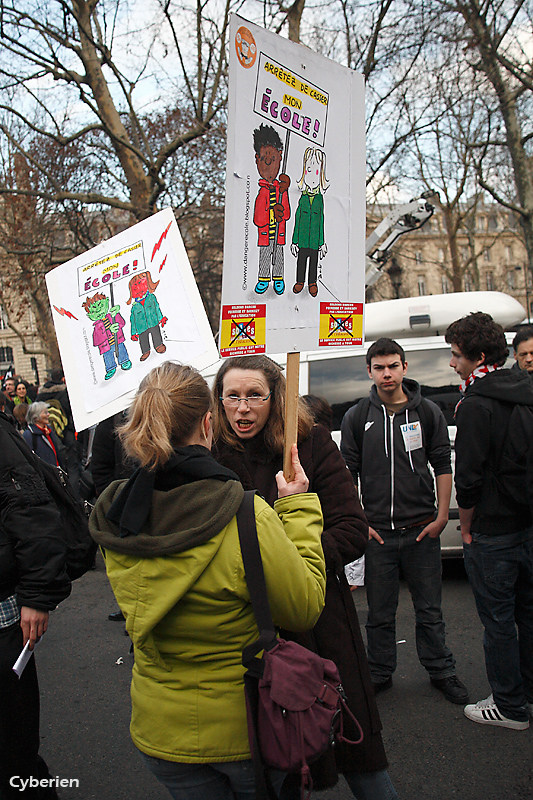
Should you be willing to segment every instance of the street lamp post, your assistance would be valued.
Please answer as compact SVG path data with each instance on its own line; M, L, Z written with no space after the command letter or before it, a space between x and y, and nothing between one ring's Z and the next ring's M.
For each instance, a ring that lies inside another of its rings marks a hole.
M402 275L403 271L393 255L391 259L391 263L387 270L393 289L394 299L399 299L400 295L400 291L402 282Z
M528 273L529 271L524 261L522 267L519 266L515 267L515 271L520 271L523 269L524 274L525 286L526 304L527 318L528 324L530 321L530 314L529 293L528 288L529 290L529 277Z

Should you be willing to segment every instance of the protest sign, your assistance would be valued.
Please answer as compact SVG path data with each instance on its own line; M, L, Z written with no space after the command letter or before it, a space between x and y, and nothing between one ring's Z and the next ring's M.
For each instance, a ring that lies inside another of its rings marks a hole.
M325 346L362 345L365 277L365 170L364 85L363 76L232 14L230 33L230 88L224 256L220 345L221 356L318 349Z
M130 403L142 377L154 367L166 360L190 364L201 370L217 360L217 352L209 324L172 210L166 209L135 225L48 273L47 284L58 341L76 428L81 430L127 407Z

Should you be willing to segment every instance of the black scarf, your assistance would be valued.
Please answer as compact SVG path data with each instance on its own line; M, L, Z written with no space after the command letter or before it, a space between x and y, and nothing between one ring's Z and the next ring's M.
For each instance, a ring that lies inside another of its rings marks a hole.
M148 470L141 467L137 468L107 512L106 518L119 527L119 534L121 538L131 535L138 535L147 521L150 513L154 489L167 491L177 486L205 479L214 479L223 481L240 480L235 473L217 463L208 449L199 444L175 448L173 454L163 466L156 470Z

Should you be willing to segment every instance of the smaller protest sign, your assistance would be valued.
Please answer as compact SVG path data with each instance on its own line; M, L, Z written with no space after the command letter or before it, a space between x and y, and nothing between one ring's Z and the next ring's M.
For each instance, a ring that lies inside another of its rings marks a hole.
M211 330L172 210L167 209L135 225L48 273L47 284L76 429L81 430L124 409L129 405L142 377L154 367L166 360L178 361L204 369L216 360L217 352Z

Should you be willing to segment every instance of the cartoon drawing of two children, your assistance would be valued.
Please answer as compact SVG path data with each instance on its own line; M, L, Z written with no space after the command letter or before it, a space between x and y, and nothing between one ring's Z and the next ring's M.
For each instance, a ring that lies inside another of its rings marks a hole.
M272 126L261 124L253 133L256 166L260 176L259 189L254 208L254 223L258 229L259 264L258 281L254 291L258 294L265 294L272 278L274 292L278 295L283 294L285 289L284 274L284 247L286 239L286 223L291 213L288 194L291 180L289 176L283 173L278 176L283 154L283 146L278 133ZM323 194L329 186L326 176L326 154L316 147L308 147L304 152L302 174L298 184L301 194L295 216L291 253L297 259L296 282L293 287L293 292L298 295L305 286L306 272L310 296L315 297L318 292L317 278L319 257L323 259L327 252L324 236L324 207Z
M109 380L115 373L118 365L124 370L129 370L132 366L125 344L124 326L125 321L121 314L119 304L109 308L109 300L105 294L98 293L86 299L82 306L93 323L93 345L98 348L106 369L105 380ZM167 322L167 317L163 316L154 292L159 283L152 280L150 272L146 271L133 276L129 282L130 298L126 301L128 306L133 303L130 315L131 339L140 343L141 353L140 362L146 360L150 354L150 336L155 351L161 355L167 349L163 342L160 328Z

